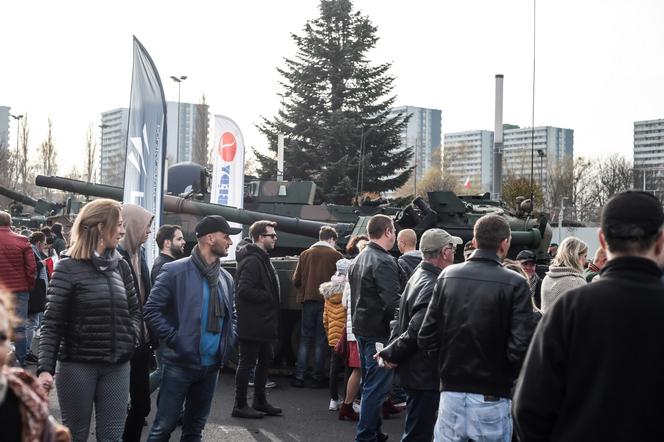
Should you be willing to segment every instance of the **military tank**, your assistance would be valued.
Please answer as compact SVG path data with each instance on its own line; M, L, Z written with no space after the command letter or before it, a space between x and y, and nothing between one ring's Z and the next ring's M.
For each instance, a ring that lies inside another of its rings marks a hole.
M37 200L21 193L0 186L0 195L12 200L7 209L12 217L13 225L33 229L41 228L45 225L48 217L55 215L63 209L64 205L48 201L41 198ZM24 213L24 206L28 206L33 208L32 213Z
M389 206L387 200L381 199L372 200L367 199L359 205L315 204L316 184L312 181L287 181L261 180L247 175L245 179L243 208L251 211L328 223L357 223L360 216L370 216L380 213L390 216L397 215L399 208ZM167 194L175 196L182 196L204 202L210 202L209 186L210 174L205 168L195 163L185 162L170 166L168 171ZM280 232L278 247L275 253L281 256L295 255L313 244L317 238L297 233ZM243 236L249 236L246 227Z
M527 201L522 202L520 213L511 213L504 204L489 199L488 195L459 197L452 192L438 191L428 193L429 204L421 198L417 198L394 217L396 230L411 228L420 236L427 229L440 227L468 242L472 237L474 223L482 216L489 213L495 213L505 217L511 226L513 240L508 256L515 257L520 250L528 248L536 251L539 259L544 260L552 234L552 229L544 217L536 218L531 215L532 210ZM178 224L182 226L187 240L193 244L193 234L195 225L202 216L216 214L224 216L227 220L247 225L259 220L265 219L277 222L281 241L282 233L290 233L306 237L311 243L315 241L321 226L332 225L338 231L340 239L338 244L341 248L353 235L365 234L370 216L358 216L355 223L329 223L223 206L170 195L164 195L164 208L163 223ZM296 301L296 293L290 279L297 263L297 256L282 256L271 258L279 277L282 293L281 349L278 353L284 366L291 366L295 359L297 341L299 334L300 305ZM121 188L58 177L37 176L36 181L37 186L57 189L89 196L109 198L122 201L123 192ZM228 261L223 264L233 274L235 267L235 261ZM463 260L462 247L457 250L456 261ZM395 246L394 253L399 254ZM308 245L298 250L304 250Z

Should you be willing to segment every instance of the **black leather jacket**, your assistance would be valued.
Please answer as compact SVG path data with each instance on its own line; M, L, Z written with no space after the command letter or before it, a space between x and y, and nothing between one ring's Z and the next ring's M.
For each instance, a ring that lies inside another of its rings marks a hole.
M405 388L417 390L429 390L438 391L440 383L435 355L430 355L426 352L419 349L417 343L418 333L423 322L433 291L436 280L441 271L441 269L427 262L421 262L417 267L409 280L403 293L398 314L398 325L396 331L396 336L391 342L380 354L386 361L399 364L396 371L399 384Z
M388 338L390 334L389 323L393 318L400 299L400 286L398 266L394 258L380 246L373 242L369 242L365 250L359 254L349 271L349 278L351 289L351 309L353 334L361 337Z
M135 347L140 343L141 325L142 321L132 275L127 264L118 253L112 266L103 270L95 266L92 260L63 259L56 266L48 288L47 297L48 301L40 335L38 373L45 371L54 374L56 359L62 361L99 363L118 363L127 361L132 357Z
M516 272L503 268L496 253L485 250L476 250L467 262L447 267L438 278L431 301L418 337L419 348L429 351L439 351L439 368L442 390L490 395L508 398L525 356L533 331L535 323L533 318L529 287L525 279Z

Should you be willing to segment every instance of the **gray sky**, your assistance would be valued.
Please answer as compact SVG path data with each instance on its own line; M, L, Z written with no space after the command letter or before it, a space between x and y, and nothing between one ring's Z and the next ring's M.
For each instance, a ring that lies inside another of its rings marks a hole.
M136 35L150 53L162 78L167 100L177 101L177 88L168 76L189 75L182 85L182 102L198 102L204 92L212 112L229 116L241 126L247 146L266 147L266 141L253 127L261 115L272 116L279 108L277 67L284 67L283 59L296 53L289 33L300 33L306 21L318 16L317 0L183 2L117 0L113 2L65 1L4 2L0 40L3 48L0 75L0 105L10 106L12 113L29 113L31 146L34 150L46 136L47 117L52 117L61 170L82 163L86 130L90 123L98 131L101 111L128 106L131 80L132 34ZM664 2L653 0L538 0L537 5L537 63L535 123L575 129L575 155L598 156L616 151L632 157L632 133L634 120L664 118ZM355 7L371 18L381 40L370 56L375 63L393 62L391 74L395 76L396 104L438 108L443 110L443 132L493 128L494 75L505 74L504 122L530 127L532 99L532 0L404 1L388 0L355 0ZM12 121L9 138L14 146L16 129Z

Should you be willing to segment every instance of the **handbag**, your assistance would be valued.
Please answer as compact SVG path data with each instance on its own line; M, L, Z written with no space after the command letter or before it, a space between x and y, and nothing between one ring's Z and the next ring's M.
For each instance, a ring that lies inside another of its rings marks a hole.
M346 359L348 354L347 331L345 326L344 326L341 337L340 337L333 350L341 359Z

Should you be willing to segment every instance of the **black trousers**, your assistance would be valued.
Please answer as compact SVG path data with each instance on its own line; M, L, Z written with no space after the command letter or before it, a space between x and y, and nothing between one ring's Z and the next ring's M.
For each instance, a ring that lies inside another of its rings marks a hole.
M123 441L128 442L140 441L145 418L149 415L151 407L149 380L150 367L152 360L152 352L148 344L144 344L136 349L130 363L130 404L125 425L123 436Z
M433 440L434 428L436 423L440 397L440 391L421 390L405 389L407 396L407 412L404 433L401 442L429 442Z
M345 367L344 360L335 352L333 347L330 347L330 363L329 382L330 398L336 401L339 399L338 394L339 396L338 380L340 371Z
M273 343L239 339L239 361L236 373L235 384L235 405L240 408L247 405L247 392L249 376L250 371L255 367L254 384L254 403L262 404L266 402L265 384L267 378L268 370L273 358Z

